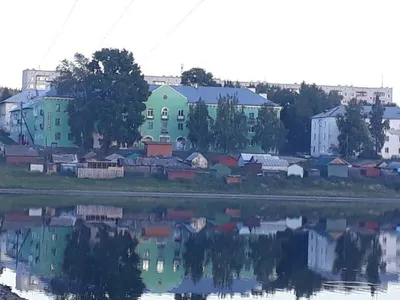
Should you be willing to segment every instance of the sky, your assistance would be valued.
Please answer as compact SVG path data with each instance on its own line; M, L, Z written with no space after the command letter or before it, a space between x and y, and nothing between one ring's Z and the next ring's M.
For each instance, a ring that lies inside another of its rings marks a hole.
M397 0L301 0L83 0L0 0L0 23L2 42L0 49L0 86L21 87L22 70L28 68L54 69L62 59L70 59L76 51L88 55L104 47L125 48L131 50L145 75L179 75L182 63L185 70L194 67L201 67L213 73L215 77L233 80L264 80L276 83L299 83L303 81L320 84L366 86L380 87L383 79L383 85L395 88L393 94L395 102L400 103L400 81L396 75L400 67L400 37L396 28L400 28L398 13L400 5ZM74 3L72 15L63 26ZM184 19L195 7L197 8Z

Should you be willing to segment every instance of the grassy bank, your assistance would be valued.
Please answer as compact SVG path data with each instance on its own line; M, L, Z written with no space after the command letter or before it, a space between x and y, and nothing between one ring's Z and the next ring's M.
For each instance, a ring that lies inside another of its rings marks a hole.
M383 203L384 204L365 203L361 204L348 202L333 203L303 202L292 202L288 203L272 202L261 200L246 201L246 199L199 199L195 198L191 199L164 199L117 197L110 198L102 197L65 197L43 196L30 196L0 195L0 212L6 212L36 207L43 207L47 206L59 208L66 207L72 207L78 204L97 204L119 206L123 207L125 212L150 211L164 208L188 209L193 210L196 216L211 216L217 212L222 212L228 207L241 209L243 217L258 215L273 219L282 218L288 216L296 216L303 215L311 218L326 217L342 217L350 219L359 219L361 218L379 220L383 218L393 218L393 215L400 217L400 205Z
M133 176L118 179L104 180L79 179L75 177L62 176L28 172L26 168L13 167L1 165L0 170L0 188L54 189L95 190L122 191L143 191L166 192L197 192L220 193L265 194L298 195L323 196L362 197L399 197L400 184L396 182L381 182L374 179L358 179L357 181L346 179L327 180L320 178L288 179L266 178L261 178L257 177L245 179L241 185L227 185L221 180L205 176L200 177L193 181L168 181L164 179L151 177Z

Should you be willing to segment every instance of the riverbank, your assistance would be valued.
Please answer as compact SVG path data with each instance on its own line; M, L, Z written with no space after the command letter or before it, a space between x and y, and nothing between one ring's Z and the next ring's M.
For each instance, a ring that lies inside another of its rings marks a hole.
M240 184L227 184L220 180L207 176L203 176L191 181L168 181L164 179L152 177L130 176L123 178L106 180L79 179L74 177L55 175L48 175L40 173L30 173L24 168L13 167L2 165L0 169L0 188L15 189L40 189L63 190L121 191L179 193L219 193L264 195L268 194L272 195L325 196L350 197L375 197L400 198L398 191L400 187L400 183L394 181L384 182L377 179L340 179L328 180L321 178L288 179L272 178L261 178L257 177L247 178Z
M0 284L0 299L3 300L27 300L25 299L20 297L16 294L12 292L10 287L3 285Z

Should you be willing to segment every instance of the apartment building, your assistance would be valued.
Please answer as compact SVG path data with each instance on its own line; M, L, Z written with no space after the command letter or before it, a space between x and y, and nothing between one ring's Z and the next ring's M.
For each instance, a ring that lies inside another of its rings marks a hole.
M362 87L342 85L319 85L319 87L327 93L335 91L343 97L342 103L347 104L354 98L360 101L365 101L372 104L378 95L383 103L393 103L393 88L385 87ZM150 84L169 85L173 86L180 85L181 80L181 76L145 76L145 80ZM301 84L293 83L295 84L274 83L263 81L239 81L242 87L251 87L263 83L281 87L282 88L299 91ZM217 83L223 85L224 80L219 79L215 79Z
M55 71L51 71L31 69L25 69L24 71L23 69L22 82L22 91L29 89L32 90L48 90L50 87L51 83L57 76L57 72Z
M311 156L316 157L327 155L333 155L332 150L339 145L338 138L340 133L336 123L336 119L339 115L343 115L345 111L345 106L341 105L314 116L311 121L311 147L310 152ZM386 107L384 114L383 119L389 120L390 128L386 134L384 145L380 153L384 159L389 159L393 157L400 157L400 107ZM363 112L367 114L371 111L371 106L363 106Z

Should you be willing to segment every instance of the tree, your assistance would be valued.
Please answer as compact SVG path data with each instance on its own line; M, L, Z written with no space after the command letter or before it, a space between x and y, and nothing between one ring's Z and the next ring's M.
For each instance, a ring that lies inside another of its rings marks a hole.
M345 112L343 115L339 115L336 120L339 132L340 132L338 137L339 145L339 152L341 156L348 157L354 157L368 149L371 149L367 123L363 114L363 106L355 100L351 100L349 105L345 107Z
M71 101L69 109L69 122L76 144L87 149L92 148L93 143L92 134L96 130L101 137L101 146L106 153L114 141L119 146L132 146L134 142L141 139L139 129L144 120L142 113L145 109L145 102L149 95L149 88L141 73L140 68L135 62L132 53L126 50L104 48L94 53L90 59L86 58L80 54L76 54L73 61L64 60L58 68L60 75L56 81L57 91L64 95L74 97L75 101Z
M238 100L236 95L229 95L223 96L221 95L218 100L217 113L214 128L215 147L220 150L226 153L231 152L236 152L243 149L247 146L248 141L247 137L248 133L248 129L247 118L244 112L244 108L238 109Z
M255 143L259 143L261 145L261 149L266 152L275 151L279 150L283 145L285 141L285 137L287 132L282 122L277 116L275 111L270 107L266 105L262 105L264 106L258 111L258 115L255 127L255 134L253 140Z
M191 69L182 73L181 84L184 85L189 85L208 86L222 86L216 82L213 77L213 73L207 72L201 68L193 68Z
M376 155L381 152L383 146L385 141L385 135L386 131L390 129L389 120L383 120L383 116L385 111L385 108L377 95L375 102L372 106L369 115L369 130L372 141L371 143L373 148L373 154Z
M9 98L19 93L21 91L17 89L12 89L5 87L0 87L0 102Z
M197 103L189 107L188 119L186 125L189 131L188 138L192 145L192 147L200 151L207 151L212 143L212 133L210 129L212 121L209 115L207 106L203 100L199 99Z

